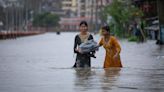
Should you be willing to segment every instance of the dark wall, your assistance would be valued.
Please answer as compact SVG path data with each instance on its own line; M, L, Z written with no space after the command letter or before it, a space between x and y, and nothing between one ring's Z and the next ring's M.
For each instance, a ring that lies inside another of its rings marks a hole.
M162 25L164 25L164 0L158 0L158 10L159 20Z

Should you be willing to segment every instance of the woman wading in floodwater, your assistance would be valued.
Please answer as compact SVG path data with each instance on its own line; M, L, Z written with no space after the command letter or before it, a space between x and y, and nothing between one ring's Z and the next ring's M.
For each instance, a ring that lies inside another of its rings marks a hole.
M110 35L110 28L109 26L106 26L102 27L102 33L103 37L101 39L99 43L100 46L103 46L106 51L105 61L104 62L104 66L103 66L104 68L117 67L122 67L122 65L120 57L121 48L116 38L115 37Z
M81 52L78 47L79 47L79 45L83 43L89 41L87 40L92 40L93 38L93 37L88 31L88 25L86 21L82 21L79 26L80 33L75 36L74 45L74 53L76 53L76 57L75 64L73 66L74 68L79 67L83 68L84 67L91 67L91 57L95 56L92 54L95 52L83 53Z

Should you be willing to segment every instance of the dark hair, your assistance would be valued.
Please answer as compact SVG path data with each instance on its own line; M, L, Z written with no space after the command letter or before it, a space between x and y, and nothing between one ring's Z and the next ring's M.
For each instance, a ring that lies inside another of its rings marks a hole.
M103 29L110 33L110 27L108 26L103 26L102 29Z
M86 21L81 21L80 24L80 26L83 24L88 27L88 25Z

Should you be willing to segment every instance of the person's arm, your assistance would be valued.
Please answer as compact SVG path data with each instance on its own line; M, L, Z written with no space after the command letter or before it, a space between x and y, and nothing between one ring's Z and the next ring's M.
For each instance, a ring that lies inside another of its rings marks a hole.
M101 38L98 44L100 46L104 45L103 44L103 38Z
M74 53L79 53L77 50L78 42L78 38L76 34L74 41Z
M87 54L89 55L87 56L91 57L96 58L95 53L97 52L93 51ZM94 40L93 35L92 37L91 33L88 39L89 40Z
M115 38L114 37L113 42L115 47L118 54L120 54L121 50L121 47L117 39Z

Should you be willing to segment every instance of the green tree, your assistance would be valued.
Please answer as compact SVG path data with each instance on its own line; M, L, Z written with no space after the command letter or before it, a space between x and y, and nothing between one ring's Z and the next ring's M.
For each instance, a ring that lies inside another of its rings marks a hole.
M111 16L112 18L112 19L109 25L110 25L111 29L115 35L122 37L126 35L126 32L127 26L131 20L135 19L134 18L143 16L143 15L142 11L133 5L132 4L131 0L113 0L113 2L109 5L105 7L104 8L101 14L101 16L103 20L107 20L108 16Z
M58 15L49 13L42 13L44 14L39 14L35 16L33 21L33 25L39 27L53 27L58 26L58 23L60 19Z

